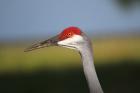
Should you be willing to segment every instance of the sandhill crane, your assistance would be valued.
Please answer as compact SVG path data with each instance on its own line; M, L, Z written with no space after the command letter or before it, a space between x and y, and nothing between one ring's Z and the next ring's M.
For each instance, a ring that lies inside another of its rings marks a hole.
M93 56L92 45L90 39L77 27L69 27L65 29L61 32L61 33L49 39L42 42L37 43L26 49L25 50L25 51L29 51L45 47L54 46L60 46L76 50L79 52L81 57L84 71L85 76L90 90L90 93L103 93L103 91L100 84L98 79L93 61Z

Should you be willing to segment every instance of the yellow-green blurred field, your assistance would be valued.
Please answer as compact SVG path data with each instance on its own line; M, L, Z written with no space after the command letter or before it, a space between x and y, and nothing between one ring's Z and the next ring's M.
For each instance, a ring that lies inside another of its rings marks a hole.
M34 43L34 42L24 44L20 43L10 44L1 44L0 47L0 93L88 93L89 91L86 80L83 73L82 64L79 54L73 50L57 47L51 47L37 50L29 52L24 52L24 49ZM103 89L105 93L139 93L139 82L140 76L138 73L140 70L140 37L119 37L121 38L116 37L106 38L101 37L93 39L94 57L95 64L97 74Z
M42 67L46 68L61 69L65 68L81 66L80 57L78 53L73 50L68 49L64 48L56 47L51 47L37 50L30 52L24 52L24 49L29 46L30 46L30 44L22 45L16 44L14 45L1 45L0 50L0 72L11 71L15 71L19 70L26 71L31 71L34 69L42 68ZM111 38L105 38L95 39L93 40L94 56L94 60L96 65L105 64L111 64L115 63L122 62L122 60L132 60L132 65L135 61L135 60L140 60L140 38L136 37L129 37L119 38L113 37ZM140 62L138 61L136 61L136 62Z

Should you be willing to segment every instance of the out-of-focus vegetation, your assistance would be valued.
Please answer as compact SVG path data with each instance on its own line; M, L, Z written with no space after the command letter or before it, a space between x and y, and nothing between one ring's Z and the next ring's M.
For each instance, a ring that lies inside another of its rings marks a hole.
M140 4L140 0L117 0L121 6L126 7L124 8L128 8L132 6L132 5L138 3L136 4Z
M37 50L29 52L23 52L24 50L27 46L25 45L9 45L5 46L1 46L0 49L0 72L21 70L24 71L30 71L38 68L42 68L42 67L55 69L60 68L58 69L72 67L76 67L81 65L80 58L79 54L73 50L68 49L64 48L56 47L51 47ZM140 38L136 37L129 37L125 38L121 37L122 38L111 37L113 38L104 38L93 40L94 56L95 64L112 64L120 62L123 60L140 60Z
M30 73L22 73L24 72L5 74L0 74L0 93L89 93L89 91L87 83L83 72L82 67L78 68L74 68L62 70L40 70ZM132 61L125 61L121 61L126 63L110 65L102 66L97 66L96 64L96 69L100 82L105 93L138 93L140 92L139 88L140 78L139 70L140 72L140 65L136 64L129 64L126 62L133 62Z
M29 52L24 52L24 50L29 44L23 45L25 44L17 44L13 45L1 44L0 49L0 93L89 93L89 91L86 80L83 73L82 64L79 54L73 50L57 47L51 47L37 50ZM97 73L103 89L105 93L139 93L140 73L139 75L140 67L140 38L136 36L137 37L125 37L99 38L93 39L94 57L95 65Z

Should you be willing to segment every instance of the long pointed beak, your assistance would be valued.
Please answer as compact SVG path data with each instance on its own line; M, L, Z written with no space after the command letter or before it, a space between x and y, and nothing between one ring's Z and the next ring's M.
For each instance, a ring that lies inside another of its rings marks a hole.
M42 48L52 46L57 46L58 44L57 43L59 40L59 35L58 35L56 36L55 36L49 39L35 44L25 49L24 52L32 51L33 50Z

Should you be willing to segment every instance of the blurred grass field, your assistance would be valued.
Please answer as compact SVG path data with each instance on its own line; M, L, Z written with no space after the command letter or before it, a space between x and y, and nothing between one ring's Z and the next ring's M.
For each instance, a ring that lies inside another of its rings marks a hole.
M42 68L51 69L61 69L73 67L77 67L81 66L81 63L79 54L73 50L68 49L64 48L56 47L51 47L37 50L29 52L24 52L24 49L30 45L31 44L22 45L24 44L17 44L13 45L1 45L0 50L0 72L15 71L32 71L36 69ZM96 65L107 64L112 64L121 62L124 60L132 60L132 64L136 62L139 62L140 58L140 38L138 37L124 37L119 38L113 37L111 38L107 38L93 39L94 56L94 60Z
M86 80L83 73L82 64L79 54L73 50L57 47L51 47L37 50L29 52L24 52L24 49L32 44L28 43L28 44L17 43L15 44L1 44L0 49L0 93L89 93L89 91ZM109 38L93 38L94 57L95 65L97 74L103 89L105 93L139 93L140 75L139 73L140 69L140 37L113 37Z

